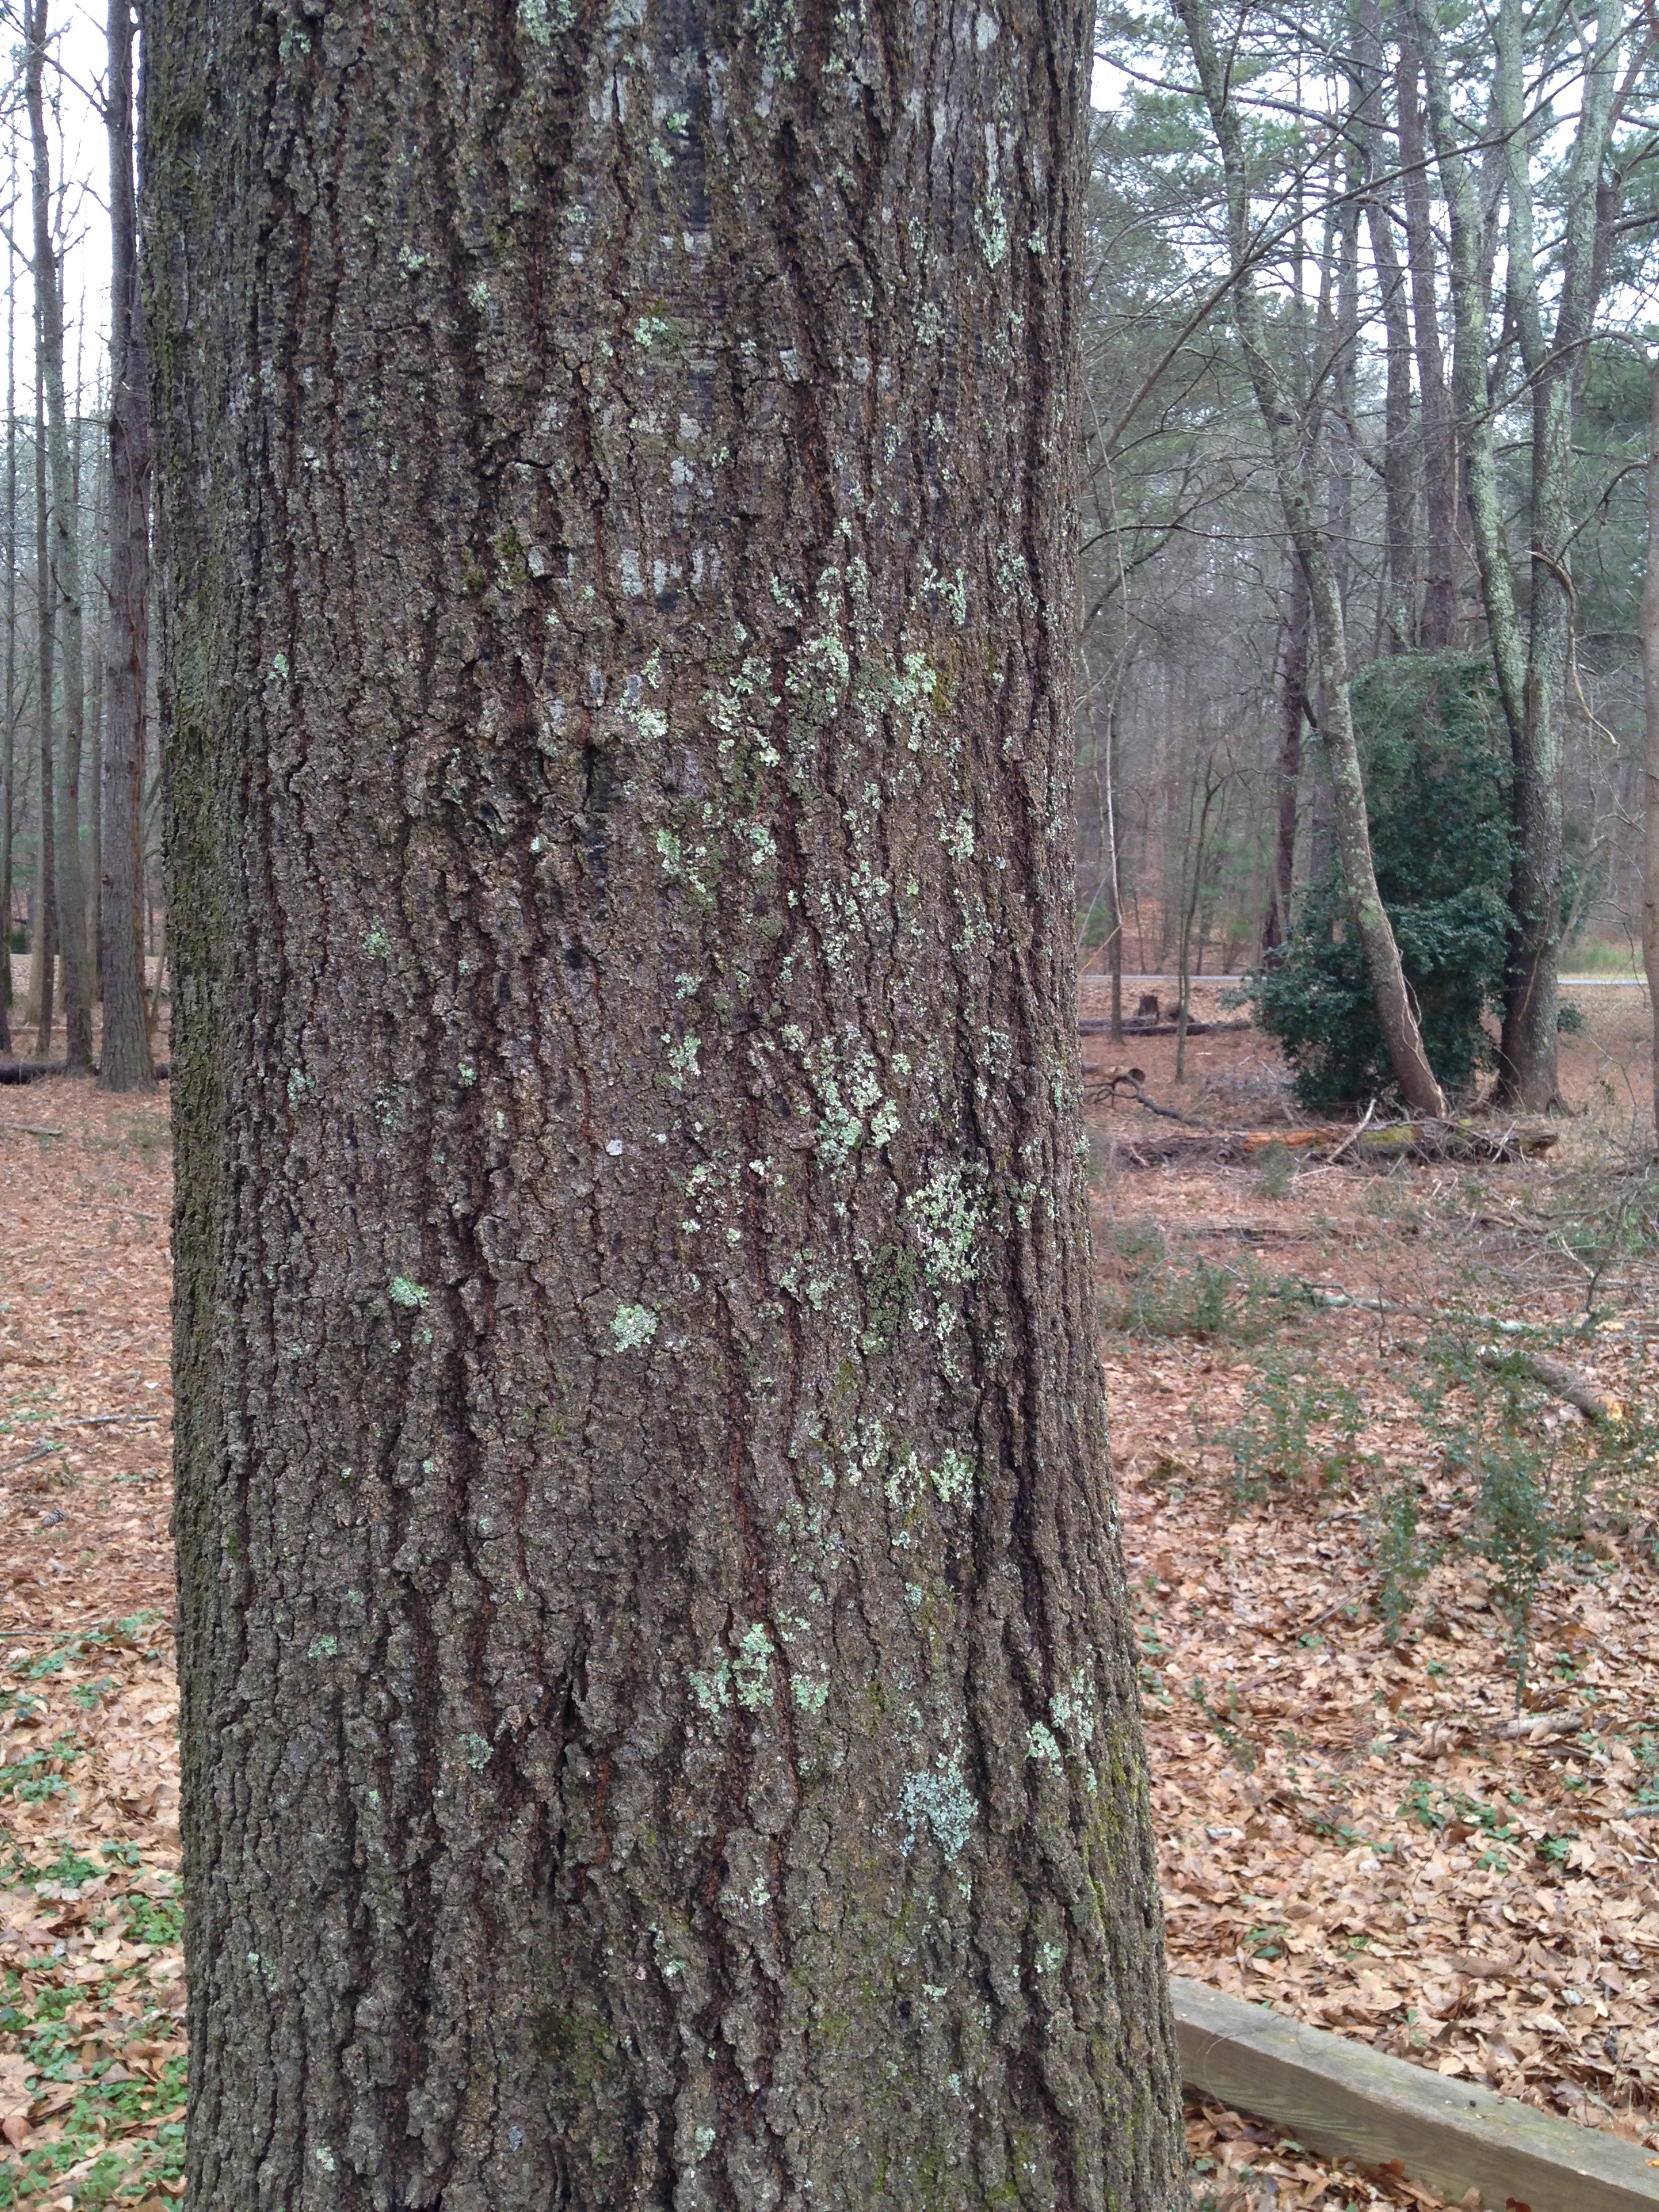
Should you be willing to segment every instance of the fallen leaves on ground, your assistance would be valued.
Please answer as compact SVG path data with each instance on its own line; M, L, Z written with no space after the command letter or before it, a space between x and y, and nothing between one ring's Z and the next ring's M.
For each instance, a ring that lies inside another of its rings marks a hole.
M171 1200L166 1101L105 1099L84 1085L53 1080L0 1096L0 1226L5 1261L0 1298L0 1510L7 1537L0 1559L0 2204L163 2206L181 2194L185 2049L178 1880L176 1695L172 1628L167 1224Z
M1473 1358L1445 1364L1445 1342L1475 1353L1501 1321L1554 1324L1574 1363L1626 1405L1632 1437L1656 1413L1647 1262L1579 1252L1559 1167L1368 1174L1267 1168L1119 1176L1098 1194L1104 1356L1143 1674L1173 1968L1449 2075L1463 2074L1611 2132L1659 2146L1659 1601L1650 1460L1634 1450L1584 1505L1583 1540L1549 1560L1532 1601L1523 1685L1498 1571L1480 1553L1475 1485L1446 1440L1476 1434ZM184 2069L168 1472L167 1098L132 1104L57 1079L0 1097L0 2203L166 2205L181 2192ZM1263 2121L1196 2106L1188 2118L1198 2196L1218 2209L1437 2203L1404 2176L1323 2161ZM1194 1073L1216 1117L1283 1095L1258 1036L1195 1040ZM1561 1479L1595 1455L1580 1417L1533 1390L1525 1419ZM1384 1610L1385 1506L1407 1486L1424 1570ZM1148 1085L1177 1097L1166 1041L1150 1041ZM1598 1265L1599 1328L1571 1332ZM1296 1285L1381 1306L1313 1305ZM1526 1395L1512 1372L1490 1389Z

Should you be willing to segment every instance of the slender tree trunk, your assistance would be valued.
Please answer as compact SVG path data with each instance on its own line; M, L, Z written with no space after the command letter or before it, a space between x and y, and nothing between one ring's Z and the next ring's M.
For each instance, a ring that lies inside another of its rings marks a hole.
M1352 147L1346 151L1340 200L1333 225L1334 272L1331 383L1334 403L1330 424L1332 447L1331 487L1327 512L1332 562L1346 620L1352 587L1354 511L1354 475L1358 455L1354 376L1358 339L1358 236L1360 216L1360 162Z
M1644 827L1643 949L1653 1030L1651 1050L1656 1141L1659 1145L1659 358L1650 367L1650 447L1647 471L1647 558L1641 609L1641 635L1645 735Z
M1525 80L1525 25L1520 0L1501 0L1497 19L1498 106L1510 218L1507 261L1510 298L1533 400L1529 623L1522 741L1515 751L1516 859L1510 900L1512 921L1497 1092L1506 1103L1540 1110L1558 1103L1558 972L1563 924L1563 718L1571 616L1571 543L1574 532L1571 493L1573 429L1600 289L1598 241L1599 186L1611 122L1623 25L1621 0L1600 0L1595 37L1566 177L1566 202L1560 249L1561 290L1553 331L1545 335L1537 281Z
M1426 103L1446 204L1449 236L1448 269L1453 333L1453 394L1458 442L1464 461L1464 486L1497 683L1514 751L1525 744L1526 654L1504 538L1487 379L1486 219L1480 192L1463 151L1451 107L1439 27L1425 0L1405 0L1424 77Z
M1113 920L1109 962L1110 979L1110 1042L1123 1042L1122 1012L1123 951L1124 923L1115 782L1117 713L1115 701L1106 725L1105 820L1107 836L1107 855Z
M62 957L69 1073L88 1073L92 1068L92 977L86 925L86 901L80 848L80 798L84 707L78 518L66 416L64 367L64 317L58 262L52 235L51 185L43 90L48 0L25 0L26 91L33 153L32 195L39 375L45 387L52 496L50 565L61 625L64 738L58 791L59 808L57 842L58 922Z
M1296 409L1280 381L1247 254L1249 222L1242 135L1212 35L1207 0L1177 0L1222 154L1227 183L1235 281L1232 301L1243 353L1267 438L1288 530L1306 574L1319 671L1320 728L1331 779L1336 836L1346 895L1364 956L1379 1022L1403 1100L1415 1112L1443 1115L1444 1099L1425 1055L1392 929L1376 887L1360 764L1352 717L1344 610L1330 547L1319 523L1297 447Z
M1462 453L1446 378L1440 328L1440 302L1426 148L1418 95L1419 62L1409 21L1401 23L1397 82L1400 162L1420 408L1425 530L1425 576L1419 642L1431 651L1455 646L1464 556L1457 526L1462 501Z
M88 755L87 905L88 935L94 1003L101 1000L101 908L103 807L102 794L106 632L103 613L106 600L104 563L109 541L105 459L108 441L102 435L96 437L89 514L86 511L84 485L81 511L85 516L85 543L91 557L82 562L83 579L90 569L85 644L86 689L86 740ZM80 449L84 441L85 424L77 407L77 483L82 477ZM101 426L104 414L100 404L93 420Z
M148 1087L154 1080L143 954L143 789L149 659L150 461L148 349L139 281L133 151L133 28L129 0L111 0L108 20L109 74L106 115L111 168L112 288L107 663L102 778L100 942L103 1018L99 1080L101 1088L119 1092Z
M1377 180L1389 167L1381 112L1385 80L1379 0L1359 0L1358 48L1361 61L1353 80L1368 187L1365 201L1368 234L1376 268L1385 334L1386 372L1382 471L1384 494L1384 568L1380 595L1382 629L1389 653L1405 651L1415 642L1417 596L1413 483L1414 427L1412 393L1412 348L1407 303L1407 280L1395 238L1393 210Z
M340 1L307 30L253 0L153 0L145 19L146 301L153 319L178 1175L173 1249L191 2203L218 2208L788 2208L1176 2207L1187 2195L1130 1630L1108 1484L1079 1147L1072 817L1076 330L1090 12L1014 0L962 38L943 3L796 18L732 0L596 12L493 0Z
M1306 574L1300 559L1292 553L1289 577L1289 599L1279 666L1279 692L1281 725L1273 868L1261 945L1263 957L1289 939L1294 892L1296 842L1300 793L1303 732L1306 714L1310 610Z
M37 629L37 720L40 769L38 811L36 922L31 937L33 958L30 989L38 1022L36 1058L49 1060L55 1014L55 973L58 949L58 859L55 834L53 694L55 679L54 626L55 599L51 572L43 387L40 373L40 318L37 301L34 463Z

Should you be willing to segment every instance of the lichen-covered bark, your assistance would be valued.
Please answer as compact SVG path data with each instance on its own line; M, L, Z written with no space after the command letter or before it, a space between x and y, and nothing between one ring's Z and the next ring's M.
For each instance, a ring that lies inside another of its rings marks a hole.
M1182 2194L1154 1869L1092 1334L1071 956L1072 363L1087 12L1058 0L799 10L787 0L422 0L420 6L151 0L144 123L161 532L179 1174L176 1376L194 2203L218 2208L1163 2207Z

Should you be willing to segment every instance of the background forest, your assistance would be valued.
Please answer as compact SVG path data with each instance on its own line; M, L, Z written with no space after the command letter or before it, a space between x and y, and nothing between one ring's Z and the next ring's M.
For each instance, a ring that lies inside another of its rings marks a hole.
M1645 18L1546 5L1441 14L1359 0L1339 10L1103 10L1097 22L1082 442L1085 589L1079 773L1079 946L1086 966L1196 976L1251 970L1296 934L1303 957L1257 994L1313 1104L1362 1095L1389 1077L1352 933L1321 731L1320 635L1284 503L1287 453L1329 559L1366 765L1377 868L1437 1072L1456 1090L1477 1078L1527 924L1590 973L1628 971L1639 949L1642 885L1640 599L1644 567L1655 184L1655 35ZM142 443L143 328L123 319L112 366L109 300L134 305L131 58L128 12L19 15L9 106L5 453L1 457L0 901L27 984L0 977L17 1048L49 1059L57 1018L71 1066L87 1066L107 942L139 945L149 1003L125 1013L115 1081L143 1080L163 981L159 775L147 729L148 454ZM1242 294L1259 313L1286 449L1275 454L1239 329ZM1222 58L1222 109L1206 102L1193 59L1196 35ZM1429 851L1425 824L1456 819L1478 831ZM111 392L125 389L136 411L112 447ZM1508 766L1516 748L1537 755L1531 789ZM88 150L109 133L109 183ZM1237 131L1231 202L1222 136ZM1413 656L1386 681L1364 672Z
M1238 272L1254 287L1291 453L1334 572L1352 673L1401 655L1464 654L1464 691L1482 669L1493 704L1518 671L1518 716L1553 721L1534 735L1561 793L1559 934L1580 970L1625 967L1640 945L1642 686L1639 620L1644 568L1654 194L1653 28L1644 16L1541 5L1424 12L1364 1L1334 10L1224 9L1207 26L1224 70L1227 119L1238 129L1242 228L1233 234L1221 147L1193 64L1193 14L1108 9L1098 24L1087 374L1085 691L1079 788L1083 941L1096 965L1109 961L1120 910L1127 969L1238 972L1285 938L1305 890L1316 933L1341 935L1309 596L1235 312ZM1437 723L1404 672L1355 689L1361 742ZM1494 1013L1503 1000L1490 898L1474 896L1459 920L1454 963ZM1507 871L1490 852L1456 863L1457 890L1490 894ZM1435 813L1413 800L1403 827L1409 847ZM1504 776L1503 743L1486 762L1487 781Z

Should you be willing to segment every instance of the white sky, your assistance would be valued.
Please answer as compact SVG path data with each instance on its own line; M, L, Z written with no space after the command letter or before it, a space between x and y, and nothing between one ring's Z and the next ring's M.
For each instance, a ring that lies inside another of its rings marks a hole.
M105 362L109 295L108 155L102 112L86 94L101 100L106 66L105 15L72 0L58 0L49 11L48 33L62 71L47 70L48 123L55 214L61 209L65 324L65 377L70 408L74 412L78 356L83 412L94 410ZM27 415L33 406L33 294L27 263L33 236L27 122L22 95L22 58L11 7L5 8L5 76L13 93L0 122L0 204L12 203L7 226L19 257L14 298L17 409Z

